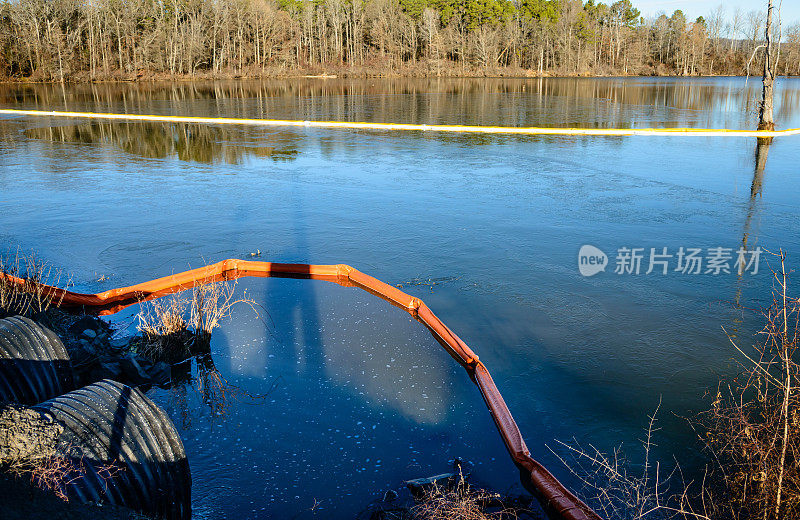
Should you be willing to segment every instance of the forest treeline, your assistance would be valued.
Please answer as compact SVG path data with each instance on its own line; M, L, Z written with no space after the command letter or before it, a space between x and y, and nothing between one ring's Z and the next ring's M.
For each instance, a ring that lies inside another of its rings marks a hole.
M2 0L0 7L0 77L40 80L82 80L125 79L193 75L222 77L287 75L292 73L362 75L604 75L608 74L675 75L740 74L759 72L766 10L726 12L722 6L695 20L688 20L681 11L645 19L629 0L608 4L577 0L91 0ZM800 75L800 23L781 28L781 45L777 73Z

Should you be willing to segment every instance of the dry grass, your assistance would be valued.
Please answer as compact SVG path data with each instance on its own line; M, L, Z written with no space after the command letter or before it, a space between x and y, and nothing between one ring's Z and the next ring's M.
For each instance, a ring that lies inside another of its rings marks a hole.
M377 501L356 518L372 520L497 520L530 519L540 520L544 518L538 511L529 508L533 499L529 497L509 497L472 487L460 471L457 478L445 485L432 484L410 507L390 502Z
M174 296L147 302L138 316L139 322L139 330L149 338L155 338L172 334L188 329L188 323L185 317L188 303L186 299Z
M193 289L190 322L196 333L210 335L223 319L229 317L234 306L241 303L249 305L258 315L255 306L257 302L247 297L246 293L240 298L235 298L236 280L232 282L220 282L201 285Z
M14 255L7 254L0 256L0 273L21 278L24 281L22 285L8 281L4 276L0 276L0 317L18 315L32 317L44 312L54 304L60 304L45 289L46 285L57 286L61 279L61 272L41 260L35 254L23 255L17 250Z
M185 359L194 353L208 351L211 333L222 321L230 316L234 306L241 303L249 305L256 313L256 302L247 297L246 293L240 298L235 297L236 281L200 285L194 288L190 299L180 295L173 295L142 303L138 319L138 329L142 335L139 350L141 354L155 361L163 360L174 363Z
M178 295L175 295L143 303L139 314L137 327L142 336L142 340L139 344L139 353L155 361L164 360L176 362L188 356L192 345L193 334L189 330L189 323L186 318L189 304L188 300Z
M507 520L519 518L522 511L508 507L503 504L501 495L474 488L467 482L463 475L459 475L457 482L452 486L447 487L434 484L425 494L417 504L410 509L408 519L413 520ZM490 509L498 509L491 512Z

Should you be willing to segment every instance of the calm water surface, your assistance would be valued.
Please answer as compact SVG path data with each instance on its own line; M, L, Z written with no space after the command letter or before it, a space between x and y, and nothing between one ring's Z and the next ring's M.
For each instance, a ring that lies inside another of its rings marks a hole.
M517 137L96 122L4 116L0 121L0 241L3 247L34 251L68 273L79 290L95 292L258 251L264 261L349 264L419 296L482 357L521 427L532 453L568 484L575 484L547 447L571 438L607 450L622 443L633 462L641 458L639 441L648 416L662 399L656 456L668 462L674 454L690 473L698 462L692 435L683 418L707 405L706 390L736 369L734 352L720 327L734 331L746 345L759 324L735 305L758 306L768 300L771 281L763 261L759 275L654 273L630 276L612 272L618 248L740 248L786 249L797 265L800 138L782 138L756 156L756 141L742 138L677 138ZM403 480L445 472L454 456L475 462L475 480L501 490L521 490L516 475L476 388L429 334L406 314L364 293L322 282L242 279L238 287L261 305L258 315L244 305L212 336L212 357L218 373L200 365L193 367L194 382L150 393L167 410L184 438L194 478L193 505L197 518L350 517ZM405 81L331 80L72 86L1 86L0 106L12 108L214 116L525 126L754 128L758 82L729 79L594 79ZM800 79L780 79L776 99L779 128L800 127ZM591 243L610 255L611 268L589 279L578 274L577 251ZM112 319L133 331L135 307Z

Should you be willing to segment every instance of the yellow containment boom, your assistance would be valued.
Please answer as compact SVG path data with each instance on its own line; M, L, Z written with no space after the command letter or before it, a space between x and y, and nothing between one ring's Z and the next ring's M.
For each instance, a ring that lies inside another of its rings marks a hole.
M269 127L295 127L397 131L419 131L486 134L587 136L675 136L698 137L752 137L767 138L794 135L800 135L800 128L770 131L691 128L619 128L615 129L581 128L508 127L500 126L440 125L335 121L313 121L181 116L55 111L0 109L0 114L20 116L39 116L130 121L149 121L171 123L213 124L220 125L243 125Z

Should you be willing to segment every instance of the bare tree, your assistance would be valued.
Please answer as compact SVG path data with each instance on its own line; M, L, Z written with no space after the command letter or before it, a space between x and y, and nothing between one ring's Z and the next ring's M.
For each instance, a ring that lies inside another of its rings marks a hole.
M773 0L768 0L768 4L765 31L765 44L764 61L762 82L763 86L762 93L762 100L759 112L759 119L758 130L774 130L773 105L773 96L774 74L772 66L772 32L773 8Z
M465 75L478 72L476 68L513 67L518 74L525 68L531 73L598 74L743 74L752 56L754 66L762 67L764 24L763 12L754 11L745 16L737 9L727 21L722 5L711 12L706 23L690 23L681 11L643 22L631 1L602 2L527 0L321 0L13 0L0 3L0 75L46 80L132 79L149 74L187 75L201 73L217 76L267 75L287 69L343 70L368 64L371 73L394 71L411 74L422 72L417 60L424 59L428 73ZM785 38L771 37L769 74L800 73L798 31L790 29ZM783 60L778 60L779 39L782 46Z

